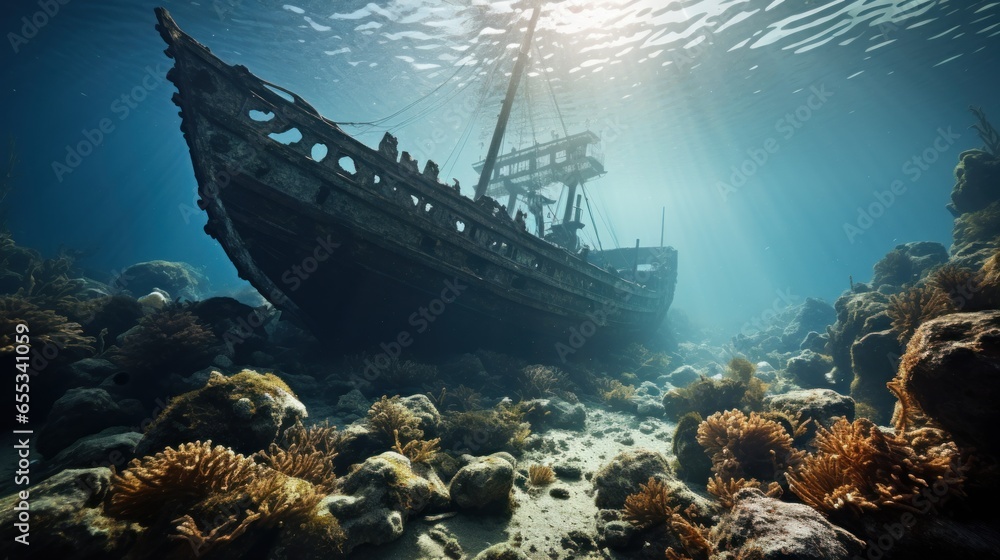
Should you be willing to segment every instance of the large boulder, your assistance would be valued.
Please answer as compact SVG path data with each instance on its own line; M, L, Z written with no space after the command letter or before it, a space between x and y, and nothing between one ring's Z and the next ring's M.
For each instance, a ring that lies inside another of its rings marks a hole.
M211 440L216 444L230 447L236 452L248 455L267 448L288 427L307 416L306 408L283 381L273 374L262 374L252 370L245 370L231 377L212 371L205 386L175 398L149 427L136 449L136 455L151 455L169 446L175 447L186 442Z
M14 557L79 559L123 558L142 533L144 527L105 516L101 505L110 486L111 470L103 467L65 471L20 492L28 493L26 501L17 492L0 500L0 533L3 539L5 554ZM25 540L25 546L14 540L18 537ZM24 532L17 523L26 523Z
M668 475L671 471L668 461L663 455L657 452L642 448L622 451L593 476L593 485L596 492L595 502L599 509L619 509L623 507L627 496L640 490L640 484L646 483L649 478L660 475Z
M874 275L872 281L872 286L877 289L887 285L896 288L901 287L905 284L911 284L926 276L928 272L948 261L949 254L946 248L938 242L912 242L898 245L874 265Z
M208 286L208 279L187 263L157 260L134 264L125 268L115 280L116 287L129 291L136 297L143 296L157 289L165 291L173 298L182 298L194 301L201 300Z
M998 199L998 192L1000 192L1000 158L981 150L968 150L959 155L959 163L954 170L956 181L951 194L952 202L950 206L954 214L963 214L984 209L990 204Z
M897 399L885 386L895 375L903 349L894 330L888 329L880 331L868 333L856 341L851 347L851 354L854 378L850 386L850 394L858 402L865 403L874 409L878 416L872 419L882 424L888 423Z
M826 375L833 369L833 360L828 356L809 350L804 350L789 360L785 369L798 386L809 388L814 387L825 387L830 385Z
M395 452L387 452L369 458L355 470L338 481L335 493L325 498L321 504L339 521L346 535L345 553L362 544L384 544L402 536L406 520L411 516L424 510L430 504L439 500L443 487L430 481L416 473L409 459Z
M1000 457L995 429L1000 421L1000 408L996 405L1000 397L1000 311L949 314L926 322L919 327L909 342L896 380L907 396L929 416L952 434L957 442L975 447L978 453Z
M509 504L511 491L514 483L516 465L508 454L498 453L474 461L458 470L449 485L449 492L454 505L464 509L502 509Z
M733 508L722 516L718 524L711 529L710 539L718 551L726 551L734 558L758 558L768 560L841 560L863 552L866 544L847 531L831 523L816 510L804 504L787 503L764 495L759 489L745 488L735 495L736 502Z
M111 427L138 423L143 413L137 402L129 400L118 402L104 389L96 388L75 388L68 391L56 401L48 417L48 421L38 435L37 451L46 457L52 457L65 448L81 438Z
M135 456L134 451L143 434L124 427L117 427L103 430L99 433L83 437L61 451L49 461L45 462L44 466L47 472L57 472L72 468L83 468L99 466L113 466L121 470Z
M837 418L843 417L852 422L855 416L855 402L852 398L840 394L830 389L816 389L794 390L783 394L764 397L764 409L783 413L793 418L801 414L801 421L812 420L827 428L831 427Z
M829 341L828 347L835 366L833 380L837 385L836 389L846 391L853 377L851 349L854 343L868 333L891 329L891 320L886 312L889 299L886 295L873 291L869 291L864 284L855 284L855 291L849 292L839 297L835 303L837 314L837 322L828 329Z
M826 328L837 320L836 310L828 303L819 299L809 297L799 306L794 318L783 330L781 336L782 344L789 350L798 349L810 332L825 332Z

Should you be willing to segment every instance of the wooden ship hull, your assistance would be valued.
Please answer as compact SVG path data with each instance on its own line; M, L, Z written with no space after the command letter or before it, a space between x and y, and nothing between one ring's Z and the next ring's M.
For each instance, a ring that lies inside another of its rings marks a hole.
M319 339L341 351L379 350L384 353L457 351L486 346L522 355L566 355L641 339L657 330L672 300L676 278L676 252L671 248L638 250L631 264L634 282L525 231L490 197L474 201L438 181L433 163L421 173L405 153L400 161L389 135L377 151L354 139L295 94L257 78L244 67L227 65L180 29L166 11L159 8L157 27L175 64L167 76L179 90L174 95L199 186L199 206L208 213L206 232L220 243L242 277L278 308L303 320ZM289 144L273 137L294 129L301 138Z

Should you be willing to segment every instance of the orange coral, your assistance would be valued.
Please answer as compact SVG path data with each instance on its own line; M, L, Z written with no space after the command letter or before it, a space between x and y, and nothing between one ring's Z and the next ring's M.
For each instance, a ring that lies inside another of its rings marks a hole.
M118 354L117 359L122 366L133 371L151 370L160 371L169 371L175 369L188 369L202 365L211 355L211 348L219 342L210 329L205 326L190 311L174 310L164 310L143 318L139 323L138 331L126 336L123 346Z
M909 289L902 293L891 296L886 312L892 320L892 329L896 331L898 340L901 344L905 344L921 324L929 320L953 311L952 305L947 293L933 286L925 286Z
M652 476L646 484L641 484L639 492L627 496L625 500L623 517L632 524L641 527L647 527L657 524L666 523L675 512L675 508L669 506L672 500L669 489L661 482Z
M718 499L720 504L727 509L731 509L735 503L734 495L744 488L761 488L761 483L755 479L747 480L743 478L735 479L725 479L716 473L708 482L707 487L707 491ZM780 497L783 491L780 485L776 482L770 482L767 487L765 494L771 497Z
M714 472L725 479L740 478L756 478L762 480L775 480L788 468L799 463L803 454L794 448L792 438L780 424L762 417L754 412L748 416L736 409L710 415L698 428L697 440L706 450L712 458Z
M787 475L790 489L807 504L826 513L843 513L859 516L866 512L889 508L919 511L916 506L922 492L939 479L950 480L949 493L961 493L962 471L957 468L957 449L936 437L934 443L939 444L934 453L919 454L905 436L884 434L877 426L867 419L858 419L851 423L842 418L829 429L820 428L815 441L818 451L804 460L800 466L791 470ZM926 438L927 434L922 432L913 436ZM920 446L926 451L930 447Z

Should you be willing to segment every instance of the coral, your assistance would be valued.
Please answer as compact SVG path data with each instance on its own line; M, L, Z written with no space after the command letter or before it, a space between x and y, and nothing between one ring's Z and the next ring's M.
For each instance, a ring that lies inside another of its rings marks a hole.
M636 388L632 385L626 385L617 380L610 380L600 394L605 403L614 408L629 408L632 404L632 400L636 394Z
M712 457L713 471L725 479L738 478L756 478L760 480L777 480L781 474L801 461L803 453L793 448L793 440L780 424L763 418L755 412L748 416L737 409L710 415L698 428L698 441Z
M113 341L119 336L137 324L143 315L141 306L135 299L125 295L118 294L110 296L104 296L78 302L67 308L67 316L73 320L82 324L86 334L97 337L101 331L106 329L105 340Z
M975 129L985 145L985 151L995 157L1000 157L1000 135L992 125L988 121L985 114L980 107L976 107L970 106L969 109L977 118L979 122L970 127Z
M528 467L528 477L531 484L535 486L542 486L550 484L555 481L555 474L552 468L544 465L533 464Z
M643 528L666 523L675 512L675 508L670 505L672 501L669 488L655 477L650 477L646 484L640 484L640 491L626 497L623 510L623 518L632 524Z
M629 373L647 378L654 378L660 375L665 375L669 373L670 357L661 352L653 352L640 343L631 343L618 354L613 357L615 363Z
M939 316L944 315L952 311L951 302L946 293L934 287L922 286L909 289L902 293L890 297L887 313L892 321L892 328L897 334L898 341L902 344L906 343L921 324L926 321Z
M89 356L93 354L95 338L85 336L80 324L73 322L53 311L43 309L21 297L15 296L0 296L0 357L12 356L15 351L16 345L17 324L27 325L32 346L40 348L50 345L57 346L60 356L64 358Z
M537 364L524 367L521 371L519 377L522 388L522 397L525 399L546 397L552 394L553 390L565 381L565 374L557 368Z
M433 460L439 450L440 438L435 438L431 440L413 439L402 445L399 439L399 433L397 430L394 434L395 442L392 449L398 453L406 457L413 463L428 463Z
M952 494L961 492L962 475L957 467L957 448L946 445L932 453L918 454L907 438L899 435L887 435L868 419L859 418L852 423L842 418L829 429L819 428L815 442L817 452L805 458L800 465L791 469L787 475L790 490L807 504L824 513L858 517L868 512L890 508L918 512L917 506L921 493L937 481L942 479L951 481L944 487Z
M735 494L744 488L761 488L761 483L755 479L747 480L743 478L735 479L736 478L725 479L718 475L714 475L708 482L707 487L707 491L718 499L719 503L726 509L731 509L735 504ZM770 482L766 490L765 495L772 497L780 497L783 492L781 486L776 482Z
M461 384L458 387L449 392L447 387L442 387L438 394L426 393L438 410L448 410L452 408L456 408L462 411L470 411L480 409L482 402L482 395L473 389Z
M120 365L132 371L175 372L187 372L204 365L212 355L211 349L219 342L212 332L206 327L191 312L180 310L166 310L144 317L139 323L138 330L126 335L123 346L115 357Z
M374 402L368 412L367 422L370 428L381 434L386 443L392 443L401 438L407 442L419 439L424 435L420 425L420 420L414 413L401 403L401 398L397 395L390 398L384 395L379 400Z
M468 412L450 412L445 415L442 427L441 438L447 449L460 450L467 452L473 451L477 454L485 454L506 450L518 452L524 447L525 441L531 432L529 423L524 420L527 412L525 405L502 402L492 409L479 410Z
M750 411L760 410L767 385L751 373L748 382L744 382L736 377L740 375L746 376L746 369L719 380L703 377L683 388L671 390L664 395L662 402L668 418L678 418L690 412L697 412L704 416L723 410L738 408Z
M696 524L680 513L673 512L668 521L668 527L680 540L685 554L681 555L672 548L667 548L666 553L667 560L680 560L684 559L695 560L707 560L715 553L715 548L709 540L709 531L706 527Z
M992 201L983 208L962 214L955 219L953 231L953 251L957 252L976 243L986 243L996 245L995 241L1000 234L1000 201Z
M170 519L175 532L167 538L188 543L196 555L202 555L222 545L230 546L246 534L246 539L260 539L262 531L280 527L307 541L321 543L338 551L344 537L335 518L318 514L317 508L324 495L324 489L256 463L251 459L209 441L182 444L176 450L169 447L153 456L133 460L125 471L112 477L111 486L105 501L105 510L112 516L134 520L149 526ZM214 519L201 528L196 519ZM155 533L147 534L147 538L158 538Z
M344 443L345 437L337 432L335 427L324 425L318 425L305 428L300 421L285 430L280 443L272 443L267 451L261 451L254 455L257 462L287 475L303 479L319 487L331 488L336 478L334 471L334 461L338 454L338 448Z
M726 375L739 381L747 385L753 377L756 371L756 365L745 358L741 357L733 357L727 365L727 370Z
M385 376L385 382L399 387L417 387L424 383L430 382L438 377L438 369L435 365L424 364L408 360L400 360L394 357L387 367L380 370Z
M245 485L264 471L254 461L220 445L213 447L211 441L199 442L181 444L176 450L170 447L152 456L132 460L123 472L112 477L112 484L105 510L111 515L134 520L148 525L160 518L164 511L176 511L185 510L213 494L227 491L236 487Z
M979 309L975 296L980 290L983 283L982 273L952 264L947 264L935 270L928 278L928 285L947 295L956 310L969 311ZM1000 220L1000 205L998 205L997 216Z

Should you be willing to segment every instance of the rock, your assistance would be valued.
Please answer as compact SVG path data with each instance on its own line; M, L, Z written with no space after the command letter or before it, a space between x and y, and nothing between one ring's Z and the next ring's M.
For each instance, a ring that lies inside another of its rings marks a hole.
M78 559L123 558L142 533L144 527L104 516L101 506L110 484L111 471L106 467L65 471L27 489L30 507L30 531L27 535L28 543L22 550L29 550L24 557ZM15 542L15 537L21 534L15 527L19 514L16 509L21 501L19 494L13 494L0 500L0 531L7 550L24 546Z
M828 356L816 353L811 350L803 350L800 354L790 359L787 364L786 369L797 384L805 388L816 387L825 387L831 385L825 376L833 367L833 360Z
M879 413L879 417L871 419L881 424L887 424L891 415L897 399L887 388L886 384L895 376L903 349L898 341L896 332L890 329L865 334L851 346L851 353L854 377L850 387L850 394L856 401L870 405Z
M69 364L69 374L79 383L78 387L96 385L99 380L102 380L120 371L120 369L111 362L107 360L96 358L86 358Z
M817 353L823 354L827 354L827 345L829 341L829 336L825 334L821 334L816 331L809 331L799 346L799 350L811 350Z
M905 284L911 284L924 277L930 270L947 262L948 258L948 253L944 246L935 242L912 242L898 245L874 265L874 273L872 281L872 289L878 289L883 286L887 285L899 288Z
M395 452L387 452L369 458L354 471L339 480L336 487L337 493L326 497L320 505L338 519L347 536L344 553L350 553L353 548L363 544L379 545L397 539L403 534L405 522L409 516L421 512L432 500L432 485L413 471L409 459Z
M572 404L558 397L542 399L534 399L525 403L525 408L529 410L525 418L531 425L533 431L539 431L551 428L563 429L579 431L585 429L586 423L586 407L581 403Z
M634 449L621 452L594 475L593 484L596 494L595 503L599 509L621 509L624 505L625 499L628 495L639 491L639 485L647 482L649 478L658 475L665 475L671 471L667 460L662 454L646 449Z
M506 543L499 543L484 550L475 556L472 560L530 560L529 556L520 550Z
M836 418L846 417L848 421L853 422L855 415L855 401L851 398L840 394L830 389L805 389L793 391L779 395L768 396L764 398L765 409L785 413L794 419L800 412L803 420L811 419L828 428L832 426Z
M817 511L803 504L786 503L766 496L758 489L746 488L736 493L736 503L730 511L722 515L718 525L712 528L710 539L715 545L716 550L729 552L735 558L761 558L767 560L842 560L863 552L865 544L845 530L832 524Z
M455 505L464 509L503 508L509 504L515 473L515 465L503 454L498 453L475 461L459 469L451 481L449 487L450 496Z
M111 396L106 390L98 388L76 388L68 391L56 401L48 416L49 420L38 434L37 451L45 457L52 457L78 439L98 432L109 427L126 425L139 422L140 418L129 414L130 410L124 410Z
M837 315L833 306L819 299L809 297L799 306L794 318L783 330L781 334L782 347L787 350L793 350L800 347L804 339L810 331L825 332L826 328L837 320Z
M703 420L702 416L695 412L683 415L679 420L673 436L673 453L678 463L677 475L684 480L702 483L711 477L712 462L704 447L697 440L697 430Z
M549 495L554 498L566 500L570 498L570 494L569 490L563 487L554 487L549 490Z
M835 371L832 376L838 390L846 391L853 377L851 350L854 343L868 333L891 329L891 320L885 312L888 305L888 297L877 292L869 291L847 293L836 300L835 306L838 316L837 321L828 331L830 339L828 347L835 366ZM861 289L857 284L856 288Z
M968 150L959 155L960 162L955 169L956 182L951 193L952 207L956 213L961 214L982 210L998 199L997 188L1000 183L1000 159L982 150Z
M958 443L975 447L977 453L1000 457L995 429L1000 421L1000 409L996 404L1000 398L1000 311L949 314L923 323L917 330L907 346L896 381L907 395L931 418L952 434Z
M777 375L777 370L768 362L762 361L755 364L755 371L754 376L767 383L775 382Z
M212 372L205 386L174 398L162 413L150 426L136 448L137 455L151 455L169 446L175 447L186 442L212 440L214 444L230 447L237 452L247 455L266 448L278 438L282 430L307 416L306 408L295 396L287 384L273 374L262 374L252 370L245 370L229 378L218 372Z
M684 365L672 371L669 376L669 382L676 387L684 387L698 379L700 375L698 371L691 365Z
M597 541L601 545L614 550L623 550L628 548L633 536L639 531L636 527L622 518L622 510L618 509L600 509L597 515Z
M427 395L421 394L416 394L400 398L400 403L414 414L421 422L420 428L424 430L426 438L433 437L437 433L441 420L441 416L439 412Z
M57 472L67 469L100 466L113 466L121 470L135 456L134 449L142 437L142 433L131 431L127 428L107 428L97 434L90 435L82 438L60 452L44 465L48 472Z
M373 402L368 399L357 389L353 389L347 393L340 396L335 407L336 411L343 414L353 414L362 417L366 416L367 412Z
M134 295L139 296L145 295L158 288L169 293L172 299L182 298L194 301L201 300L208 286L208 280L190 265L182 262L175 262L157 260L131 265L123 270L117 280L119 285Z

